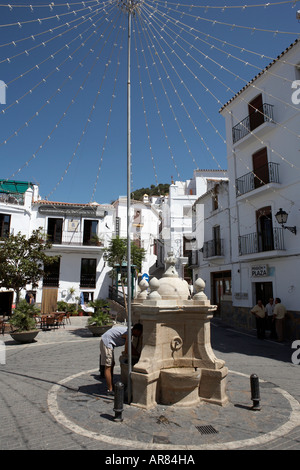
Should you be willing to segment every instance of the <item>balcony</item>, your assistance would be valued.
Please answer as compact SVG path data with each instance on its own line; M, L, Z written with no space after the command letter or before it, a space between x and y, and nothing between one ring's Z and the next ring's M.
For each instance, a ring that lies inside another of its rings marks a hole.
M252 113L245 118L232 128L232 132L233 144L234 144L249 134L254 130L266 122L274 122L273 115L273 110L274 106L266 103L265 103Z
M214 257L223 257L224 255L223 243L223 239L214 239L203 243L203 257L204 259Z
M281 228L273 228L273 230L263 234L259 233L253 233L245 235L239 237L239 255L246 255L258 253L263 253L267 251L284 250L283 229Z
M0 203L10 204L15 205L24 205L24 194L19 193L7 192L0 192Z
M81 274L80 279L80 288L95 288L96 286L96 274Z
M93 236L90 238L84 238L84 233L80 231L76 232L69 232L65 231L61 232L55 234L48 232L47 236L49 241L54 245L59 245L77 247L87 246L90 247L103 247L103 241L97 236Z
M250 172L236 179L236 195L237 197L261 187L267 184L272 183L279 183L279 164L273 163L269 163L259 168L255 172Z
M53 275L45 275L43 279L43 286L46 287L59 287L59 274L55 275L51 274Z

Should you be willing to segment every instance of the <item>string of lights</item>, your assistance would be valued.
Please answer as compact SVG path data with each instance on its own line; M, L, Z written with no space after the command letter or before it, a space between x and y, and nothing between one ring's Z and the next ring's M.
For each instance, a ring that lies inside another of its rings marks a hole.
M75 94L64 111L59 118L49 134L27 161L16 171L11 175L8 179L14 178L17 174L21 172L21 170L29 165L37 156L39 152L43 149L46 144L51 138L52 135L59 126L76 100L78 96L83 90L85 85L101 55L106 44L107 44L111 34L114 30L112 20L108 24L103 33L98 39L99 42L104 36L107 32L107 36L101 49L94 62L89 70L86 75L84 79L78 88ZM114 18L116 24L120 15L116 13ZM106 32L112 24L111 31ZM68 168L70 166L68 163Z
M147 133L147 139L153 168L156 185L158 188L159 181L158 183L158 178L156 166L153 151L150 134L149 127L149 121L147 115L147 108L145 102L144 95L143 86L140 68L141 68L140 62L139 60L137 43L136 34L135 34L134 35L135 47L137 66L138 73L139 79L139 83L143 108L143 112L145 121L145 125Z
M256 8L264 8L281 5L288 4L295 6L298 0L287 0L280 2L271 2L260 4L248 5L242 4L244 5L222 5L224 6L210 5L187 4L171 2L168 0L154 0L153 3L158 4L164 5L168 4L169 5L173 5L177 8L184 8L195 9L197 8L207 10L205 11L212 10L220 10L223 12L228 9L229 10L236 9L245 10L251 8L251 9Z
M153 27L154 31L154 35L160 34L160 39L170 48L172 53L180 60L182 64L194 77L202 86L202 83L191 69L181 57L177 53L174 49L174 45L170 46L165 39L158 30L154 28L152 22L150 27ZM177 46L182 49L184 53L189 55L199 66L212 76L213 80L217 80L220 83L227 89L229 89L233 92L230 87L222 82L216 75L212 73L205 67L187 51L181 46L177 40L174 41L173 36L171 36L166 33ZM292 168L297 168L294 163L290 162L281 154L273 149L270 149L274 152L281 158L281 160L289 164ZM205 87L206 91L209 92L216 100L216 98L210 91L209 87ZM262 141L253 133L256 139L260 141L263 146L264 142ZM291 106L295 109L298 109L296 107L287 103L287 106ZM217 99L218 104L221 105L221 100ZM204 58L211 59L207 54ZM146 15L145 20L150 24ZM221 64L217 63L218 66L224 68ZM230 72L236 77L238 76L234 73ZM260 113L264 115L263 111ZM217 62L215 61L212 59L213 62Z
M55 19L59 22L63 16L64 19L67 15L74 15L76 16L77 14L82 12L88 10L93 13L93 8L90 6L86 7L85 5L84 8L81 8L77 10L74 10L63 13L58 14L46 17L39 18L35 18L30 20L24 20L11 23L8 23L0 24L0 28L5 28L17 26L22 29L22 26L34 23L43 24L43 22L48 21ZM111 3L107 2L107 6ZM33 8L32 6L32 10L33 12Z
M119 71L121 54L123 46L123 37L125 30L125 26L123 26L123 34L121 40L121 47L120 45L117 61L117 65L114 80L114 85L112 93L110 105L107 122L106 126L106 130L102 147L101 155L96 177L90 201L91 204L95 200L95 196L102 166L103 162L103 158L108 138L108 134L111 120L113 106L116 96L116 89L118 74Z
M0 145L6 144L9 140L18 135L21 130L28 126L34 118L38 117L43 109L52 102L53 99L60 93L73 77L76 72L84 63L90 54L92 54L95 46L100 41L97 39L85 55L85 56L80 59L78 63L72 71L68 75L58 87L54 93L49 97L45 101L37 111L20 126L1 142ZM73 60L74 55L86 44L82 43L72 52L57 66L45 76L36 84L22 96L20 97L5 108L2 111L3 114L15 105L20 103L26 96L30 94L39 86L46 83L53 73L60 71L63 65L70 60ZM86 41L96 34L94 33L98 30L94 29L92 33L86 40ZM95 27L97 25L92 25L84 32L88 32L91 27ZM98 29L105 23L103 21L98 27ZM82 40L82 33L79 35ZM102 18L98 20L100 22Z
M181 127L179 123L179 120L174 111L174 108L168 95L166 88L163 84L163 80L156 65L155 59L152 53L151 54L152 61L156 69L158 81L162 85L163 89L163 93L167 100L169 109L172 111L173 118L179 129L179 133L183 140L187 148L189 154L192 158L196 170L198 167L198 165L187 141L184 135ZM141 30L137 23L136 28L140 40L141 48L143 55L146 48L148 48L150 52L152 48L153 48L155 54L157 54L160 62L163 67L168 79L170 79L159 55L157 52L150 35L144 31L144 37L146 42L146 46L144 48L142 41L141 34ZM176 94L177 94L181 104L184 108L187 113L188 113L184 104L178 94L177 90L174 87ZM212 192L212 196L216 201L217 196ZM156 168L153 161L153 167L156 175ZM188 194L188 199L190 199L191 203L194 202ZM196 229L201 222L196 222ZM226 176L226 171L222 171L225 178ZM223 210L224 209L220 203L220 209ZM147 120L146 122L147 131L148 129ZM199 137L205 142L202 136ZM219 169L221 169L220 165L218 163ZM205 179L202 175L203 182ZM137 58L138 65L139 64L138 57ZM208 221L209 225L211 223ZM136 50L137 52L137 45Z
M164 58L168 58L168 54L164 51L161 45L161 41L162 37L159 31L153 27L153 22L148 22L149 29L152 27L154 30L152 36L156 38L158 44L162 50L162 54ZM261 179L241 158L240 160L245 166L248 171L253 174L253 177L258 178L256 179L262 183L264 182ZM280 158L291 166L295 168L295 165L287 160L284 156L272 149L268 146L271 151L276 153ZM295 202L283 196L282 196L285 200L292 204ZM271 189L275 193L280 193L281 189ZM183 80L179 75L179 78L181 85L185 86ZM259 139L254 135L259 141L263 145L267 144ZM248 200L247 198L247 204L254 205ZM172 48L172 53L177 56L177 55ZM172 68L173 70L177 70L173 65ZM253 206L257 211L258 207ZM210 91L207 87L205 91ZM212 155L214 160L216 160L214 155ZM149 16L146 16L145 22ZM220 105L220 100L217 99L217 100ZM157 40L158 36L160 39L160 41ZM207 145L207 150L210 150L208 146ZM235 185L233 184L234 189L236 189ZM220 168L220 165L217 166ZM187 64L182 63L185 65Z
M107 71L111 64L111 59L114 51L117 45L116 42L118 36L120 32L120 28L117 33L116 39L113 43L109 59L106 61L105 68L100 85L97 91L96 97L91 107L91 109L80 137L76 145L76 147L71 157L63 174L60 179L50 193L46 196L46 200L55 192L66 176L74 159L76 156L80 146L81 142L85 136L88 127L91 121L92 116L96 108L96 105L101 94L101 91Z
M30 9L30 11L34 11L34 9L41 8L49 8L51 12L55 8L62 7L66 7L69 9L74 6L81 5L85 6L87 4L92 4L96 3L97 5L101 4L105 4L106 5L112 3L112 0L101 1L99 0L86 0L84 1L76 2L72 2L56 3L52 2L48 4L12 4L14 5L8 4L0 4L0 7L6 7L11 11L14 9Z
M169 11L173 11L180 14L181 18L185 16L193 18L197 21L201 20L202 21L207 22L213 25L217 25L216 24L230 27L232 29L240 29L247 30L253 32L260 32L276 34L284 34L296 36L300 33L297 32L285 31L265 29L266 28L259 28L252 26L246 26L230 23L219 21L215 19L211 19L193 15L188 13L186 13L181 10L179 11L168 6L168 2L166 0L161 7ZM146 5L151 8L153 13L157 13L158 9L157 3L155 2L156 7L153 7L149 1L150 0L144 0L143 6Z
M233 71L219 63L196 47L191 43L187 42L181 35L179 38L189 46L189 50L193 50L197 52L203 56L207 61L207 59L211 61L215 64L221 69L227 72L247 84L247 79L243 78L239 75L235 74ZM297 107L291 103L287 103L282 100L276 95L271 94L264 90L259 89L259 87L256 87L258 91L264 91L265 95L275 100L285 104L285 106L291 107L297 111ZM269 75L280 79L289 82L291 85L294 81L281 76L274 73L269 70L266 70L265 73ZM255 68L260 70L259 67L252 64L234 56L230 54L227 58L229 57L237 60L243 62L244 65L251 66ZM190 52L180 46L186 55L190 57L201 67L204 67L196 58L192 56ZM278 122L275 123L282 128L298 137L300 137L299 133L295 132L282 124ZM223 85L228 89L234 94L234 90L231 89L229 85ZM214 46L206 41L201 40L212 48ZM222 53L227 54L223 49L215 48ZM257 112L265 117L263 111L259 110ZM160 31L164 30L167 24L163 24L163 26ZM167 27L172 33L176 34L174 31ZM173 38L173 35L169 34L169 38ZM184 30L189 34L191 34L190 31ZM159 21L158 19L158 25L160 26ZM176 39L176 44L179 45L177 41ZM221 104L220 100L217 101Z
M60 48L52 53L47 57L45 58L40 62L31 67L27 70L19 74L19 75L7 82L7 86L20 79L25 77L28 74L33 71L39 70L41 66L45 64L47 62L54 59L56 55L58 55L61 51L66 50L69 55L67 56L69 57L73 54L69 54L69 48L72 43L79 39L82 39L83 34L87 31L92 27L96 27L93 23L87 30L82 33L81 33L74 38L69 42L65 44ZM58 66L59 67L55 67L55 71L56 70L60 67ZM79 46L78 50L81 47ZM89 36L90 37L93 35Z
M208 135L214 134L223 146L227 143L211 114L213 110L202 102L202 96L207 95L220 108L225 101L223 90L236 94L233 83L239 81L284 105L289 109L298 111L298 107L267 90L260 90L257 82L251 83L243 76L242 67L252 68L256 71L262 69L254 59L271 59L270 55L255 52L238 44L207 33L199 27L201 21L209 21L209 25L228 27L242 30L245 34L259 32L267 34L286 34L285 30L259 29L242 25L243 19L236 24L219 20L216 13L213 18L196 15L198 9L214 13L230 10L245 10L257 8L274 8L282 5L295 6L296 2L290 1L251 5L238 5L224 6L188 4L178 2L145 0L140 2L133 19L135 28L135 47L138 79L148 144L156 186L159 179L155 158L157 142L152 141L154 123L145 99L146 91L151 90L155 119L159 123L169 153L179 179L180 175L178 157L179 151L169 132L171 125L177 127L173 137L182 141L187 156L191 157L194 167L198 167L191 136L196 135L208 156L219 169L224 171L209 140ZM47 56L28 66L30 62L26 62L26 70L8 81L7 85L16 84L18 80L38 70L60 54L65 56L39 79L1 112L7 112L53 77L55 72L61 70L64 78L54 92L41 105L36 107L37 111L2 142L6 143L26 128L61 93L75 76L76 70L84 65L84 59L77 58L76 66L71 72L63 67L81 51L87 52L86 57L90 54L88 40L97 35L106 36L108 31L100 31L99 22L108 20L111 28L113 11L120 11L119 2L115 0L106 2L92 1L37 5L18 5L18 12L23 8L35 14L35 18L19 18L20 22L8 21L8 26L30 27L34 22L46 29L20 39L21 32L11 41L1 45L17 46L31 40L35 42L0 59L1 64L13 62L42 51L44 47L62 40L61 48L56 45L51 54L47 50ZM117 79L117 70L110 104L107 109L106 131L101 153L97 159L98 167L91 200L94 200L102 169L113 112ZM260 146L264 146L283 163L298 171L297 163L267 141L250 130L250 134ZM72 163L79 154L79 146L87 132L93 108L77 142L76 146L63 174L48 197L59 187L66 178ZM13 176L29 165L50 139L77 99L77 92L48 136L35 152ZM273 121L275 126L298 138L299 129L291 128L288 121L280 121ZM258 180L263 181L249 166L246 156L241 158L239 153L236 159ZM285 80L275 70L266 68L264 74L274 79ZM294 202L284 196L282 188L270 189L278 194L291 204ZM48 33L53 35L37 43L38 36ZM231 111L225 109L237 123L241 120ZM42 15L36 8L49 9L51 13ZM90 77L93 71L94 83L97 79L91 66L86 77ZM84 28L89 22L93 23L78 35L78 28ZM241 52L239 57L228 48L234 48ZM64 40L68 32L75 32L74 36ZM254 56L253 60L247 61L246 53ZM284 57L278 59L278 63L287 64ZM0 5L14 11L16 6ZM169 112L170 119L164 118L165 109ZM84 87L85 81L78 89L79 94ZM290 85L293 81L288 77L285 81ZM235 181L229 181L230 185L235 189ZM220 85L220 91L216 92L215 84ZM57 8L68 8L68 12L61 11ZM76 47L76 42L82 38L81 44ZM47 24L48 20L53 22L52 28ZM248 105L243 95L239 98ZM183 127L186 120L190 129ZM257 113L267 117L263 110ZM210 127L207 135L205 126ZM156 83L161 89L156 90ZM164 96L164 103L159 99ZM185 166L188 159L184 158ZM139 41L141 53L138 48Z
M60 38L81 26L87 22L95 19L101 10L99 9L92 14L89 18L83 17L79 18L83 21L71 27L69 23L64 23L66 24L59 26L62 27L66 26L67 29L50 38L20 52L0 61L0 64L6 62L10 63L13 60L25 54L27 56L32 52L41 47L45 47L53 41ZM68 44L69 45L75 40L71 40ZM53 53L53 56L57 54L55 53ZM75 20L78 21L78 19ZM67 43L66 46L67 48Z

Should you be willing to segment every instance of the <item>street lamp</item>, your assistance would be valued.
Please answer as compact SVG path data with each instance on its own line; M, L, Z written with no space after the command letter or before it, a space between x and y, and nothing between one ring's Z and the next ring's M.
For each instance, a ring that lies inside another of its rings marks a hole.
M292 227L288 227L284 225L287 221L288 217L288 214L280 208L278 212L275 215L275 217L277 221L282 227L282 228L287 229L296 235L296 226Z

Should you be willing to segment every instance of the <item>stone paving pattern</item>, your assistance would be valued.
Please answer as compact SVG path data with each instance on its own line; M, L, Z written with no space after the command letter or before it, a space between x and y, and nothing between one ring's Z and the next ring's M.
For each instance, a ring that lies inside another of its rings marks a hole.
M27 345L18 344L7 334L0 338L6 344L6 364L0 365L1 384L0 389L1 402L0 417L0 450L81 450L130 451L140 449L221 449L225 448L280 450L300 450L300 424L291 426L292 407L289 396L299 405L300 398L300 366L291 363L292 350L290 343L279 344L269 340L258 340L254 334L247 334L228 328L217 319L212 320L212 346L218 358L224 359L229 370L227 388L230 401L226 408L203 403L194 408L183 408L159 406L148 411L124 404L123 423L114 422L114 399L105 394L105 383L99 374L99 338L95 337L85 328L86 317L74 317L71 324L57 330L39 332L34 343ZM253 412L249 377L253 372L260 377L261 410ZM49 407L49 393L56 387L57 408L66 421L73 424L74 428L63 425ZM209 434L200 434L198 427L211 425L215 432ZM283 431L280 435L264 441L263 437L282 427ZM119 378L120 369L117 365L115 380ZM57 387L63 379L63 384Z

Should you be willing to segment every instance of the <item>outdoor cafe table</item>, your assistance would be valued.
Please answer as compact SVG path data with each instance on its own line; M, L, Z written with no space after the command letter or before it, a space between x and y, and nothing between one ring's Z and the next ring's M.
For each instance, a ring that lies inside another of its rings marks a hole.
M40 322L42 330L43 329L48 329L52 327L54 327L53 328L58 326L58 324L56 320L62 315L64 315L64 312L54 312L50 314L42 314L40 318Z

